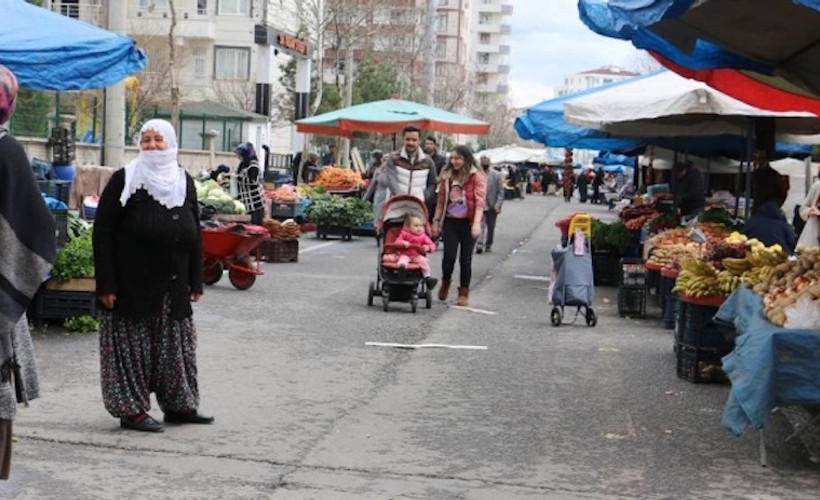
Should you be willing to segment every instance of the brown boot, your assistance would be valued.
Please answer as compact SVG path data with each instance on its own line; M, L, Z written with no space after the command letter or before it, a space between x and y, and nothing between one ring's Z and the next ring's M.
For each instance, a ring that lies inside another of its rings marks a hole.
M458 297L455 305L464 306L468 306L469 298L469 287L458 287Z
M446 301L449 291L450 286L452 281L450 280L442 280L440 289L439 290L438 297L440 301Z

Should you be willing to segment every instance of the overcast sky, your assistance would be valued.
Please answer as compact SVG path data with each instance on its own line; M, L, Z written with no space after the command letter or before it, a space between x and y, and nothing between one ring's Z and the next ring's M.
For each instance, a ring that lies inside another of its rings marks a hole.
M525 107L553 97L553 88L562 85L565 75L598 68L607 65L614 65L630 68L637 63L638 53L631 44L595 34L584 25L578 17L577 0L508 0L513 6L513 13L509 21L511 28L510 44L511 50L510 96L514 107Z

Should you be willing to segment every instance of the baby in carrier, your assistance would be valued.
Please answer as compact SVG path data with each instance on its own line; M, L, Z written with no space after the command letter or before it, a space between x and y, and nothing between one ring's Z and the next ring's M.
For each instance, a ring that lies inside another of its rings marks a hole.
M425 220L417 215L407 214L404 218L404 224L398 236L392 243L398 247L393 254L385 255L385 259L396 261L400 269L405 269L409 263L414 263L418 265L426 282L428 290L432 290L439 281L431 276L431 270L429 262L425 254L435 250L436 245L425 232Z

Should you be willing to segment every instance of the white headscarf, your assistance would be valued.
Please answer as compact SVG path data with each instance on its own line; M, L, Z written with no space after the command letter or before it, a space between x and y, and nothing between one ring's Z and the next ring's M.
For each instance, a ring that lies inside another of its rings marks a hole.
M141 188L145 189L151 197L164 206L170 208L178 207L184 204L187 188L187 181L184 170L178 164L178 151L176 134L170 123L160 119L153 119L146 122L141 128L139 138L148 130L157 132L162 135L168 148L164 150L142 150L140 144L140 151L137 158L125 166L125 184L119 200L124 207L131 195Z

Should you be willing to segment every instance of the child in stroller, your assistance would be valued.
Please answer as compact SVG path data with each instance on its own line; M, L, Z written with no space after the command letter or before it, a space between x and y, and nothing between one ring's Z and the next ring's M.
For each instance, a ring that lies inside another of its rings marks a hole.
M386 253L383 258L383 262L396 262L401 274L406 273L408 264L417 264L425 280L428 290L432 291L439 280L432 277L429 261L425 255L435 250L436 246L432 240L425 232L425 222L421 217L412 213L406 213L404 219L404 224L398 236L393 242L395 253Z
M432 298L430 291L439 282L430 275L430 266L425 254L435 249L435 244L428 236L429 230L427 212L423 201L411 195L399 195L391 198L386 202L376 228L379 247L377 281L371 281L368 294L368 305L373 305L374 296L382 296L383 310L388 311L389 301L410 302L412 312L416 312L419 298L424 299L426 308L431 308Z

